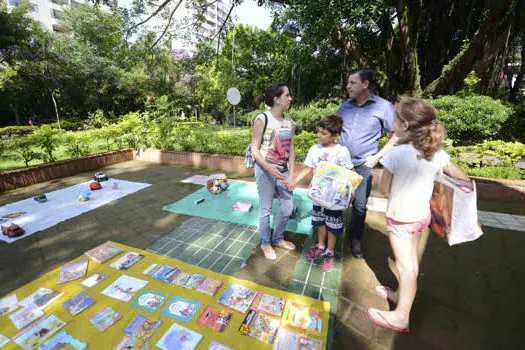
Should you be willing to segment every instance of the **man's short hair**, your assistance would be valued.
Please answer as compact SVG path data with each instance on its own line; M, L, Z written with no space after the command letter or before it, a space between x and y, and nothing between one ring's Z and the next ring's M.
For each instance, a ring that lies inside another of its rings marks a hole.
M362 67L352 70L349 74L348 72L347 81L349 77L349 76L357 73L359 75L361 82L368 81L369 81L369 85L370 89L374 84L375 83L374 78L374 73L371 69Z
M342 118L337 115L334 114L323 117L319 122L319 127L325 129L329 131L331 135L336 135L334 134L340 135L342 131L343 123L343 122Z

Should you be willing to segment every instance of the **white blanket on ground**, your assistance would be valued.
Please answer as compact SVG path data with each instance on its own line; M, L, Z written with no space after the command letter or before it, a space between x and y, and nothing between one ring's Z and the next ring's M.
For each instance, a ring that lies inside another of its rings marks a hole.
M39 203L32 198L27 199L0 207L0 221L7 220L0 223L1 226L8 222L12 222L20 226L25 230L25 234L19 237L14 238L10 238L4 235L0 231L0 240L11 243L29 236L39 231L44 230L66 220L99 207L112 201L123 197L152 185L148 184L115 179L111 179L100 183L104 186L101 190L91 191L90 201L82 202L78 200L80 191L89 191L89 184L93 181L89 181L56 191L45 193L48 201L43 203ZM2 217L14 212L26 212L23 215L9 219L2 219ZM113 190L113 183L117 183L118 188Z

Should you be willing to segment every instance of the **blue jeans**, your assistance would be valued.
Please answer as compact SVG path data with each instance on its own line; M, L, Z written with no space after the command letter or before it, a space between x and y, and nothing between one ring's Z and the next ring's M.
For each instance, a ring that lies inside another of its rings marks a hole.
M363 164L355 167L356 172L364 178L356 190L352 205L352 216L349 228L349 233L348 237L350 241L354 239L360 240L363 234L367 210L367 203L371 190L373 174L375 169L367 167Z
M259 227L261 242L261 246L267 246L271 244L280 244L284 239L284 231L293 210L293 193L286 188L283 180L277 180L259 164L255 163L254 168L259 197ZM279 212L275 220L273 237L271 239L270 216L272 211L272 207L274 195L280 200ZM288 176L288 170L284 170L283 173L286 179Z

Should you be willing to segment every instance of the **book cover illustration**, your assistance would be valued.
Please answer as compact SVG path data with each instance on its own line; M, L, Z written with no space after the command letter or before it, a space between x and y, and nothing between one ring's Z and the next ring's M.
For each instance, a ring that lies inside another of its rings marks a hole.
M64 265L59 273L59 277L56 284L60 284L68 282L84 277L86 275L89 259L80 261Z
M78 285L88 290L92 289L94 287L109 277L108 275L101 273L93 273L93 274L84 280L78 283Z
M256 295L256 291L253 290L235 283L232 283L222 295L218 301L218 303L223 305L236 311L244 314L247 311Z
M42 319L32 325L14 337L13 338L14 342L24 349L38 349L54 334L63 327L66 323L52 314L48 314Z
M130 253L127 253L122 257L110 264L110 267L120 270L126 270L139 261L144 257L144 255L133 252L128 252Z
M122 253L123 250L108 242L101 245L86 252L85 253L88 257L101 264L118 255Z
M278 331L275 343L273 349L276 350L301 350L305 349L312 350L322 350L322 340L314 339L304 335L293 332L284 328L280 328Z
M171 283L176 277L180 271L178 268L171 267L163 264L159 265L154 271L149 274L149 277L159 280L163 282Z
M2 218L7 219L9 219L16 218L25 214L27 213L25 212L13 212L2 216Z
M218 343L214 341L209 345L209 346L207 350L233 350L233 349L229 347L222 344Z
M143 280L124 275L122 275L115 281L109 286L101 292L101 294L109 296L113 298L127 302L131 300L135 293L144 287L149 283Z
M99 311L89 316L88 317L89 321L101 332L105 331L105 330L118 321L121 317L121 315L113 309L110 306L106 305Z
M169 294L165 294L160 292L149 289L143 289L131 303L131 306L151 313L156 313L160 308L169 298Z
M167 306L163 310L160 315L165 316L179 320L185 322L189 322L193 317L202 303L195 301L183 298L176 296L174 296Z
M219 289L222 285L223 283L222 281L214 278L208 277L200 284L200 285L197 289L197 291L201 292L210 296L214 296L215 294Z
M197 289L203 281L205 278L205 276L196 273L192 273L186 282L183 287L190 289Z
M184 327L177 324L178 323L173 323L171 327L168 330L157 343L156 346L164 350L171 350L175 349L186 350L194 350L202 338L202 335Z
M290 328L300 331L310 331L314 333L319 335L322 331L322 313L320 310L304 305L296 303L290 302L284 313L283 319L283 323Z
M56 335L50 340L45 343L39 350L83 350L87 348L87 344L80 341L64 331L62 331Z
M248 212L252 209L253 205L252 203L246 202L236 202L232 207L233 210L244 212Z
M18 300L16 294L13 294L9 296L1 299L0 300L0 317L5 315L17 309L18 307Z
M142 315L137 315L133 321L125 328L124 333L130 336L141 339L149 340L154 333L162 322L161 320L148 318Z
M149 276L150 272L154 270L158 265L159 264L151 264L147 269L142 272L143 275L148 276Z
M219 332L223 332L231 319L233 315L232 313L222 311L214 308L208 305L204 311L197 320L197 323L213 329Z
M240 330L241 334L250 336L263 341L270 344L273 344L280 324L280 320L272 318L271 317L258 312L254 310L250 310L246 316L239 330Z
M2 334L0 334L0 348L1 348L5 345L10 342L10 338L9 338L6 336Z
M86 292L81 292L72 298L68 300L62 304L65 309L73 316L75 316L95 303L95 300L90 297Z
M276 317L281 318L286 303L286 299L259 292L254 300L252 305L252 309L265 314Z
M191 275L191 273L183 270L181 270L179 274L177 276L172 282L174 285L180 286L184 286L186 282L187 282Z
M45 288L39 288L38 290L26 298L19 302L19 305L26 306L31 304L35 304L39 308L43 309L46 307L63 294L63 292L53 290Z
M136 338L126 335L121 341L114 349L115 350L149 350L148 342L143 339Z
M17 329L21 329L44 315L44 313L38 306L34 304L29 304L31 305L26 306L12 314L9 317L12 322Z

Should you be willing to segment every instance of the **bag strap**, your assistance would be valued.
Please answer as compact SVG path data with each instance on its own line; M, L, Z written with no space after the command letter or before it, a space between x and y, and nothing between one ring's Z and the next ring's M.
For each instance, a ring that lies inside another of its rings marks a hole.
M263 112L263 114L265 117L265 122L263 131L261 141L261 145L264 137L264 135L265 131L267 127L268 121L268 117L266 113L267 112Z

